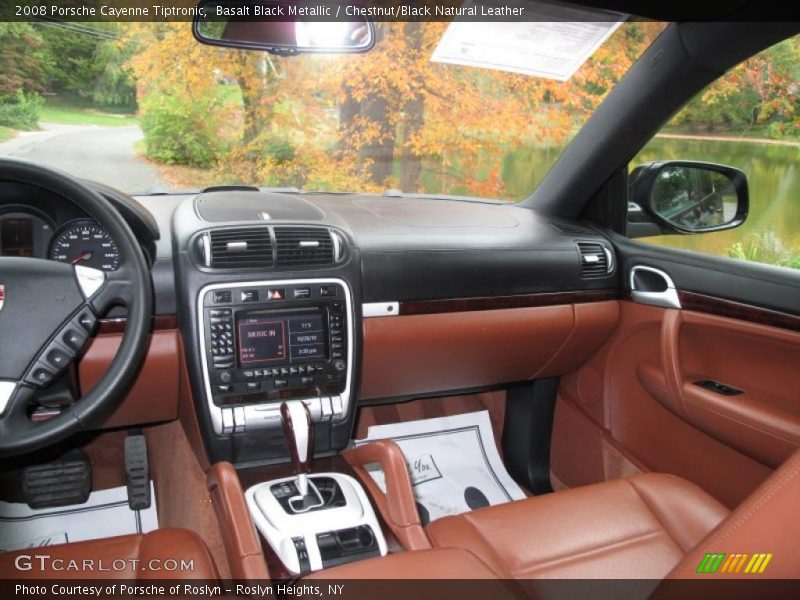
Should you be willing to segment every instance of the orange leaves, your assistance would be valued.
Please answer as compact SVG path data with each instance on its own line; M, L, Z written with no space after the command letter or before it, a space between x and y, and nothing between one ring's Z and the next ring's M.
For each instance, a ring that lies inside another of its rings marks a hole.
M140 99L154 93L170 94L192 104L204 99L212 107L207 118L214 121L227 150L219 157L219 176L244 183L303 186L310 189L377 191L402 184L405 190L506 197L512 186L503 168L509 157L522 148L564 143L661 29L661 24L627 23L581 68L572 80L564 83L505 72L434 63L429 60L448 24L442 23L377 23L378 43L371 52L361 55L310 55L288 58L197 45L186 23L132 24L125 39L140 44L140 52L130 63L138 79ZM284 158L276 158L274 148L285 147Z

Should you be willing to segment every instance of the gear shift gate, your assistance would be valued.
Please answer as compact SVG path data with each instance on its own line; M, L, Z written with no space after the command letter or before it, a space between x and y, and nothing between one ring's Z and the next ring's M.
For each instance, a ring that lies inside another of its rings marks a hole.
M386 543L368 497L359 482L350 476L339 473L310 473L313 444L312 424L307 407L300 401L289 401L281 405L281 415L294 473L291 477L260 483L249 488L245 495L251 515L259 531L280 558L289 571L295 574L317 570L373 556L385 555L387 551Z

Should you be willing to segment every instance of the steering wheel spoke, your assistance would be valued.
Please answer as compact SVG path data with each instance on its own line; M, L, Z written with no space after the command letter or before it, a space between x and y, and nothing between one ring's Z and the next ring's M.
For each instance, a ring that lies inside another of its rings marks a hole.
M87 298L87 302L95 314L99 316L106 315L110 309L116 306L122 306L129 307L136 293L134 273L131 268L122 265L117 271L105 272L90 269L97 272L91 275L99 280L98 272L102 275L102 282Z

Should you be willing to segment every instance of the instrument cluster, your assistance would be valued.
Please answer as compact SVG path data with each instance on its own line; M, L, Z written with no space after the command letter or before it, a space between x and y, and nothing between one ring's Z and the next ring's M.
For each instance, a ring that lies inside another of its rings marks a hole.
M84 218L73 219L57 224L45 214L32 208L24 207L9 207L4 210L0 209L0 256L10 256L44 258L76 265L81 265L105 271L116 271L120 265L120 255L116 244L107 231L92 219Z

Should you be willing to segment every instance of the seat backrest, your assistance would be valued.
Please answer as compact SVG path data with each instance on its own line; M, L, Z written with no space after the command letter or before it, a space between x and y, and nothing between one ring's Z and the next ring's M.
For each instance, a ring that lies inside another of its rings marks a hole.
M800 450L796 451L737 508L692 550L679 563L668 575L667 579L708 578L712 573L715 578L758 577L776 579L800 577L800 515Z

